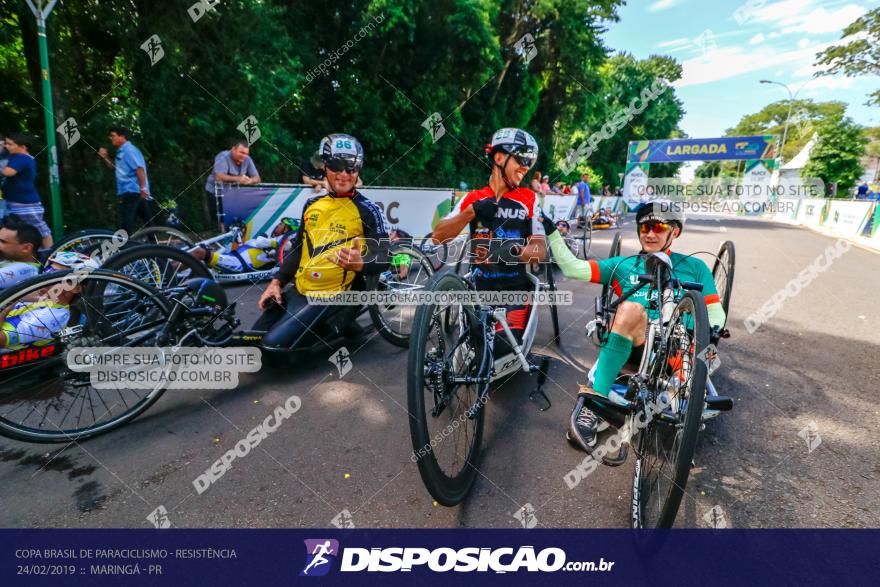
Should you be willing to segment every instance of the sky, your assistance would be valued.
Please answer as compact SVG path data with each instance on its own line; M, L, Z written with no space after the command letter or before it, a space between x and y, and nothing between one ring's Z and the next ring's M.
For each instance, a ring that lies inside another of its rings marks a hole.
M785 84L799 97L818 101L837 100L848 103L847 112L857 123L867 126L880 126L880 107L864 106L868 94L880 87L880 76L853 78L832 76L813 79L815 54L841 39L842 29L867 11L880 5L879 0L629 0L627 5L619 10L620 22L611 24L605 36L607 46L616 51L626 51L642 59L654 54L670 55L684 65L683 78L676 83L676 93L683 102L686 113L679 126L691 137L716 137L737 124L743 115L757 112L766 104L789 97L780 85L759 83L762 78Z

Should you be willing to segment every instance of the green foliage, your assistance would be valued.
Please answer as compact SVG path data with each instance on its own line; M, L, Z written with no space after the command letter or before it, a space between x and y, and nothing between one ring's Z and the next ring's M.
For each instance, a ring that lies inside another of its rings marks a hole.
M326 0L322 2L224 0L194 23L186 11L191 2L81 0L59 4L49 19L48 35L56 125L73 116L83 138L69 149L59 145L64 214L68 229L116 225L114 174L99 161L96 151L107 144L107 126L118 122L132 129L131 139L145 154L151 186L156 197L176 200L184 221L194 230L207 228L203 186L215 154L242 136L236 128L249 114L257 118L261 136L251 150L264 182L300 182L302 165L327 132L348 132L360 138L367 154L362 178L367 185L451 186L484 184L490 171L482 148L496 128L515 125L530 130L540 142L541 156L536 167L553 176L555 164L588 129L597 128L660 75L671 82L681 76L681 66L666 56L639 61L628 55L610 57L601 37L623 0L522 0L504 5L490 0ZM39 72L35 26L25 0L0 0L0 79L4 98L0 108L4 131L20 130L39 136L43 134ZM671 88L589 159L597 186L615 182L623 168L628 140L670 137L684 113ZM434 112L441 113L446 135L435 142L420 124ZM153 66L141 45L154 33L160 37L165 56ZM534 37L536 53L529 63L515 45L526 33ZM45 153L38 155L42 194L48 194Z
M846 43L830 47L817 55L817 61L815 65L828 67L821 74L826 75L832 75L842 71L847 77L855 77L863 75L880 75L880 8L875 8L846 27L841 35L843 39L855 35L859 37ZM880 105L880 89L870 93L868 104Z
M860 162L867 141L862 128L848 117L826 119L818 127L819 140L811 151L809 160L800 175L805 178L821 178L827 187L834 183L838 184L837 195L844 196L854 186L863 172Z

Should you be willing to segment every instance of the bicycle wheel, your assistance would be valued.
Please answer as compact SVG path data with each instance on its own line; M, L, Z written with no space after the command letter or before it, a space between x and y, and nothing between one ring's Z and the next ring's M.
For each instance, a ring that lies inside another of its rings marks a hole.
M616 232L613 237L612 242L609 253L609 258L620 256L622 235L618 232Z
M592 222L588 219L586 222L581 235L573 237L578 245L578 257L584 260L590 260L590 252L592 241Z
M3 293L0 303L0 312L10 311L1 327L7 335L6 348L0 349L0 434L22 441L45 443L83 440L116 428L138 416L157 400L164 391L164 383L145 390L118 384L111 389L95 387L88 372L74 371L67 366L67 357L70 351L79 347L134 348L157 344L158 334L169 319L170 305L156 290L123 275L101 269L74 279L72 271L58 271L29 280Z
M409 418L413 452L423 483L436 501L445 506L454 506L465 499L476 478L484 420L484 408L479 409L472 419L467 414L479 397L478 385L457 383L454 378L486 376L480 369L487 369L489 358L485 347L481 324L472 305L420 305L415 315L412 339L409 351L407 385ZM431 291L468 291L463 279L450 271L437 275L431 285Z
M194 242L191 236L184 232L174 228L163 226L155 226L142 229L137 231L132 235L130 240L138 243L155 244L169 246L178 249L188 249L194 246Z
M649 396L641 414L650 421L639 433L637 457L633 489L633 527L656 528L669 528L673 526L686 486L695 451L704 405L707 374L707 365L702 355L709 343L709 323L703 295L689 290L676 305L666 331L666 350L657 354L649 367L650 373ZM661 406L658 414L651 415L648 406Z
M712 273L718 295L726 316L728 314L734 279L735 263L735 248L733 242L728 240L722 243L713 266Z
M114 241L114 231L105 229L87 229L72 233L55 243L45 256L46 260L58 252L76 252L91 256L108 251L115 251L128 245L127 241L123 243L119 237Z
M206 278L212 278L210 270L200 261L186 252L169 246L144 244L132 247L113 256L104 263L103 268L117 271L148 284L161 292L180 285L186 280L199 277Z
M391 246L389 254L393 256L400 255L409 255L409 263L397 267L393 267L368 283L368 287L384 293L397 292L403 293L422 290L430 280L434 273L433 264L421 250L408 245ZM394 345L406 348L409 344L410 335L417 306L413 305L387 304L369 305L369 312L371 319L381 336Z

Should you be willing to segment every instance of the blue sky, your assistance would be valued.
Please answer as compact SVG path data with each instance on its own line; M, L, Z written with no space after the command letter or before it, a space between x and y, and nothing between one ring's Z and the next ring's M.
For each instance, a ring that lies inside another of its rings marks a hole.
M683 79L676 83L676 93L683 100L686 114L680 126L691 137L720 136L726 129L735 125L743 115L759 111L764 105L789 96L779 85L758 84L760 79L767 79L788 84L793 93L812 77L815 54L839 39L843 28L868 10L879 6L877 1L851 0L629 0L629 4L619 10L621 21L611 25L605 36L606 44L614 50L630 52L640 59L655 54L671 55L684 65ZM867 126L880 126L880 107L866 107L867 94L880 86L880 77L847 78L836 76L814 79L800 90L797 98L809 98L817 101L838 100L848 103L847 113L857 122Z

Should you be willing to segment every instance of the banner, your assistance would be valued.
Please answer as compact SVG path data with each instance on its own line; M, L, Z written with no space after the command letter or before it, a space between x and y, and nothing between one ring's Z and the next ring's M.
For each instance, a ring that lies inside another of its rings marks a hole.
M802 200L795 198L779 198L776 203L777 205L773 216L774 220L786 222L796 222L800 204Z
M301 218L303 206L311 198L319 194L311 186L268 184L253 186L242 186L217 183L218 208L223 210L224 223L227 227L234 221L244 221L247 225L246 238L269 233L283 217ZM362 187L358 190L381 209L387 228L398 227L415 236L423 236L432 231L437 221L448 213L454 191L450 189Z
M769 200L769 188L771 181L773 161L749 160L746 164L741 184L743 188L743 194L741 197L746 215L759 215L762 213L761 208L761 204ZM758 194L757 196L750 194Z
M814 226L820 226L822 222L823 212L827 202L823 199L804 199L801 202L797 215L797 220L799 224Z
M776 135L758 135L754 136L696 139L674 139L647 141L633 141L629 143L627 162L653 163L690 161L727 160L771 160L775 158Z
M640 193L644 192L648 182L649 164L643 163L627 163L625 171L623 191L623 198L630 209L641 203L641 198Z
M869 219L864 228L863 235L870 238L880 233L877 228L880 227L880 203L875 202L873 212L869 215Z
M859 235L864 224L873 205L873 202L863 201L847 201L829 200L830 207L828 211L828 215L823 225L831 229L840 234L848 236L855 236Z
M569 219L575 208L577 196L569 195L545 195L543 201L542 210L546 216L554 221L561 220L565 220Z

